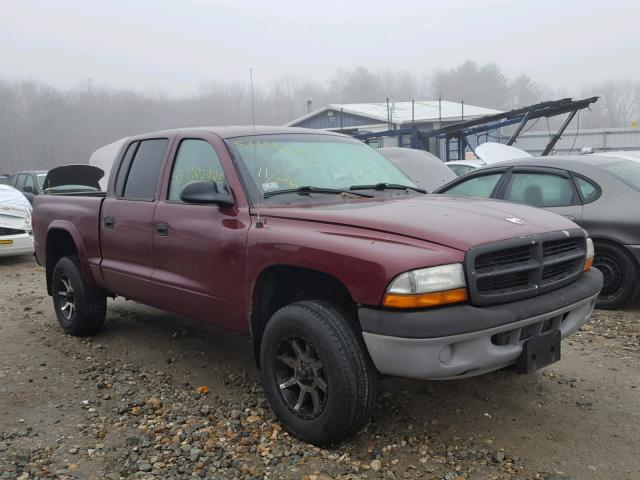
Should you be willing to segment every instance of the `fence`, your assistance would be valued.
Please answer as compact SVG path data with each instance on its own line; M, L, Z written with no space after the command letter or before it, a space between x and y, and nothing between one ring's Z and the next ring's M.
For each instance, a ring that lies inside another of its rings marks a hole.
M618 150L640 150L640 128L608 128L604 129L595 129L567 130L557 143L554 149L555 154L561 154L578 153L582 147L591 147L595 151ZM541 154L554 131L549 132L527 132L520 135L514 146L527 151L533 155Z

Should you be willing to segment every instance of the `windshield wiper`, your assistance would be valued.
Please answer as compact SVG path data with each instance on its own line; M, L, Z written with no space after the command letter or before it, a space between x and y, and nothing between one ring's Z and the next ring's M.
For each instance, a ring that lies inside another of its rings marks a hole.
M371 198L373 195L355 192L350 190L319 187L309 186L302 186L297 188L277 190L266 192L263 195L265 199L276 195L293 193L301 195L310 195L311 193L328 194L346 194L355 195L361 197Z
M348 188L351 190L364 190L371 189L379 191L390 189L403 190L407 190L407 189L422 193L427 193L427 191L421 188L411 186L392 183L376 183L378 184L364 185L354 185Z

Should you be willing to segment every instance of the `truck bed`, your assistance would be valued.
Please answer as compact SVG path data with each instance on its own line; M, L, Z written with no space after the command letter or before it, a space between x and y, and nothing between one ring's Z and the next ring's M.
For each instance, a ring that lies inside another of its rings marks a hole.
M100 223L102 203L105 196L104 192L90 192L88 193L74 193L55 195L39 195L34 198L33 217L33 227L36 258L41 265L47 266L46 253L47 237L53 234L61 233L61 228L69 232L78 248L81 257L86 259L83 269L85 274L94 279L94 275L99 275L99 269L101 257L100 236Z

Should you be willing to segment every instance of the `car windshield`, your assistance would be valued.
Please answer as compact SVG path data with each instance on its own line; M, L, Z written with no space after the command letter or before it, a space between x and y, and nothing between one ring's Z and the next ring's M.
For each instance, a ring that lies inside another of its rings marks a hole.
M42 190L44 185L44 182L46 178L47 174L46 173L42 173L36 175L37 182L40 190Z
M246 187L254 204L256 200L263 201L265 193L296 189L308 186L327 189L348 190L352 186L387 184L402 185L415 188L414 184L405 174L372 148L357 140L336 136L309 134L281 134L232 138L227 141L237 161L241 163L240 168ZM390 194L391 190L371 190L376 194ZM267 196L274 199L281 199L287 195ZM313 198L317 194L312 193L308 198Z
M612 174L635 189L640 191L640 162L639 162L629 160L623 161L599 165L600 168Z

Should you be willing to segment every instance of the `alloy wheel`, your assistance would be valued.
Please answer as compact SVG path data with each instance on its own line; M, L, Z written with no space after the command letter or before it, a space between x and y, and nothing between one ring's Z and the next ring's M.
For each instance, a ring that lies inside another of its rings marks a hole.
M325 369L315 348L305 339L298 337L289 337L281 343L276 350L276 360L274 364L275 375L280 393L291 411L298 416L305 419L312 419L318 417L324 409L328 393L328 383Z
M64 276L58 278L57 290L57 294L60 298L59 305L59 309L66 320L70 320L73 316L76 310L74 291L69 279Z

